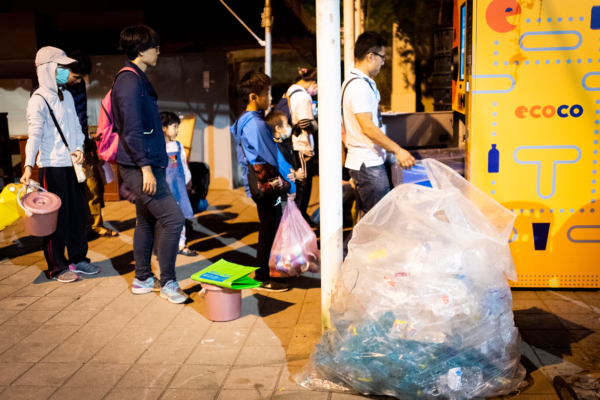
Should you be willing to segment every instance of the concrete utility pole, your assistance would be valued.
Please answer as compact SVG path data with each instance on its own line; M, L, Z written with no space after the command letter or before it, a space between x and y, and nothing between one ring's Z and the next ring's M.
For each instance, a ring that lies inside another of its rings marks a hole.
M340 44L340 0L317 0L316 4L317 32L317 58L319 86L318 93L319 115L319 131L323 133L319 137L319 166L321 219L320 223L321 233L321 280L322 302L322 325L324 331L330 327L330 320L329 309L331 302L331 298L343 259L342 175L341 144L341 113L340 109L341 97Z
M344 36L344 79L348 79L350 72L354 65L354 46L355 42L354 25L354 0L344 0Z
M261 26L265 28L265 73L271 77L271 54L272 56L271 34L273 21L271 5L271 0L265 0L265 6L264 11L262 15L262 21ZM269 90L269 99L270 97L270 88Z
M363 19L364 19L362 7L362 0L355 0L355 8L354 13L355 11L355 15L354 20L355 18L354 28L355 40L357 39L360 34L364 32L363 23Z

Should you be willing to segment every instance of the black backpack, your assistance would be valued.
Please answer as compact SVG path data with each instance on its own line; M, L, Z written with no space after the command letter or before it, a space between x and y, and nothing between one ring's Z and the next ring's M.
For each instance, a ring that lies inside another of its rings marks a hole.
M192 183L191 188L188 192L189 199L193 210L195 214L201 212L203 201L205 200L208 193L210 182L210 174L208 165L202 162L189 162L189 167L192 177Z
M277 104L274 109L275 111L279 111L285 114L288 120L288 122L289 126L293 126L292 124L292 120L290 106L290 99L292 95L303 90L299 89L294 91L288 96L286 92L282 98Z

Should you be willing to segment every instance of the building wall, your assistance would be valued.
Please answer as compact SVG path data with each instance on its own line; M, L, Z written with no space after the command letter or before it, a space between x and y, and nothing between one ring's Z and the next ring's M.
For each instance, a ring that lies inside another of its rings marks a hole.
M179 115L197 115L190 157L190 161L205 161L211 168L211 189L228 189L233 187L232 166L235 162L231 156L231 143L229 107L228 99L227 58L225 54L162 55L156 67L147 69L148 76L158 95L158 103L160 111L171 111ZM88 103L89 125L96 125L100 109L100 102L110 89L115 75L127 60L125 56L92 56L93 69L88 86Z

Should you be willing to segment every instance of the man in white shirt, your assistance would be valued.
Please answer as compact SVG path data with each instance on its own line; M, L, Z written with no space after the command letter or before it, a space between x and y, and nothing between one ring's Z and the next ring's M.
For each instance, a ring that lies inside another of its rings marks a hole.
M385 50L386 40L380 33L368 31L360 35L356 42L354 51L355 59L355 65L342 87L342 115L348 151L345 165L349 170L355 184L361 212L366 213L378 203L390 190L389 181L385 166L386 151L393 153L403 169L409 169L415 164L415 160L410 153L388 138L382 130L381 115L379 107L380 95L375 82L373 78L378 74L385 61Z

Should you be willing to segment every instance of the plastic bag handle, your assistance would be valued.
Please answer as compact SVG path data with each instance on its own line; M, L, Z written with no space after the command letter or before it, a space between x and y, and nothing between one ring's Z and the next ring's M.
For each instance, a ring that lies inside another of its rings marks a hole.
M23 210L25 214L28 217L30 217L34 214L31 213L23 207L20 197L19 197L22 191L29 188L29 186L34 186L32 187L39 189L37 190L47 191L47 190L40 186L37 182L31 180L30 185L23 185L23 186L19 191L16 198L19 205Z

